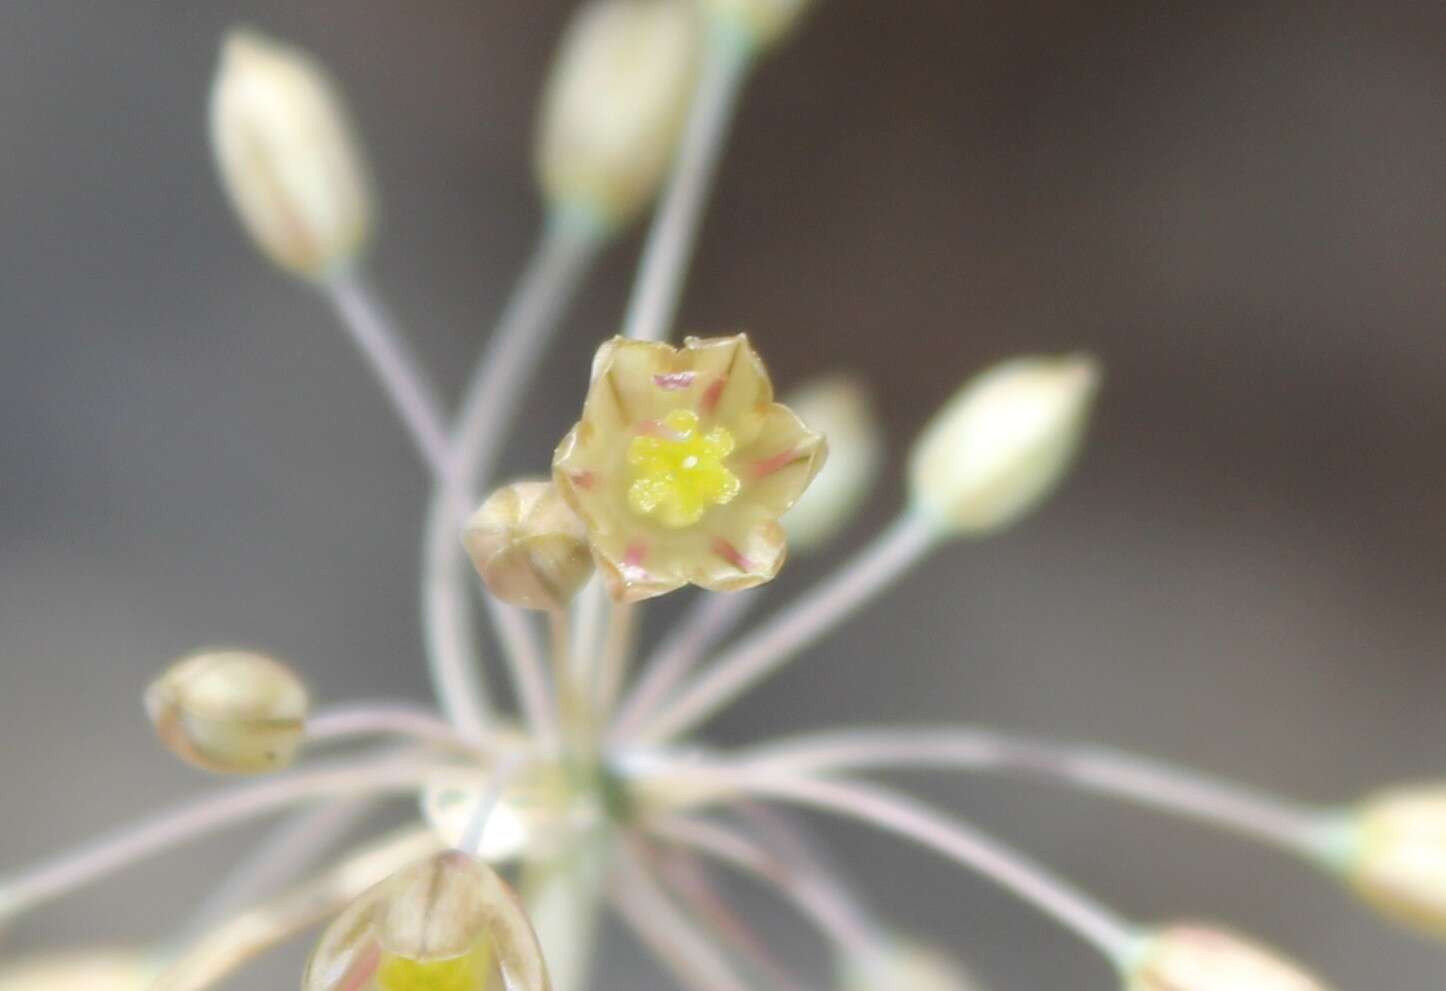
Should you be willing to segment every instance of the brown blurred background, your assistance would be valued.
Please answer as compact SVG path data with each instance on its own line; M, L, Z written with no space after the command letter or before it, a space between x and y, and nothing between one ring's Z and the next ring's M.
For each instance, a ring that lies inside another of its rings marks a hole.
M724 742L843 722L975 720L1138 748L1312 800L1342 801L1385 781L1441 774L1446 745L1443 593L1446 346L1446 5L1410 2L1114 3L825 0L805 31L759 73L743 105L684 310L686 330L752 329L783 384L838 366L865 369L878 385L897 469L916 427L971 369L1020 350L1092 348L1108 366L1108 384L1083 466L1059 498L1014 534L950 551L710 729ZM533 240L539 215L528 161L533 110L551 48L573 4L559 0L53 3L0 6L0 782L0 869L186 795L199 781L152 744L137 698L146 678L172 654L213 641L256 643L297 661L325 699L426 694L414 595L424 478L402 433L317 298L272 273L242 240L215 186L204 136L204 100L220 31L243 20L314 49L340 76L375 159L386 219L371 266L428 362L452 395ZM1218 917L1283 945L1347 989L1429 991L1442 987L1446 950L1382 926L1308 869L1215 833L1039 786L936 776L917 783L1138 917ZM829 823L822 827L900 925L956 948L995 989L1106 989L1114 980L1076 941L990 887L889 839ZM20 926L11 948L166 934L247 842L231 834L67 900ZM592 343L615 329L637 237L611 251L534 393L508 465L536 472L576 412ZM615 942L600 987L668 987ZM297 951L234 986L294 987ZM774 604L814 579L834 559L796 563L777 584ZM888 481L850 540L889 517L901 493ZM759 910L796 935L783 910Z

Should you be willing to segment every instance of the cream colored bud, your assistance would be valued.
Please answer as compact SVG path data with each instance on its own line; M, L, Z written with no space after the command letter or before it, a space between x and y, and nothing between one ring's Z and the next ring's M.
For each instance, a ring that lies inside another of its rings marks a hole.
M1160 931L1146 945L1139 960L1126 976L1126 991L1328 991L1326 984L1272 951L1227 931L1210 927L1190 924L1174 926Z
M594 0L579 11L565 34L544 95L539 123L537 167L544 193L551 201L578 207L613 224L626 222L653 197L672 161L693 88L700 47L696 10L690 0Z
M226 192L241 221L262 252L282 268L307 277L322 277L349 266L362 246L370 228L372 209L370 183L347 114L325 70L305 53L248 30L235 29L225 37L210 100L210 131L214 157Z
M406 868L361 896L327 928L310 959L302 983L303 991L483 991L499 988L515 991L549 991L550 986L540 946L517 896L497 873L470 855L452 849Z
M506 485L494 492L467 522L463 537L464 546L491 593L505 602L531 609L552 610L563 609L592 574L593 562L584 525L561 498L552 482L526 481Z
M879 991L883 989L906 989L910 991L975 991L976 985L968 978L957 964L935 949L907 941L895 941L862 953L844 964L841 976L841 991Z
M837 375L810 382L789 395L785 402L813 432L823 435L828 444L829 456L817 476L782 520L791 545L799 550L810 550L827 542L850 522L873 486L883 459L883 436L867 386L851 376Z
M1446 936L1446 784L1433 784L1388 791L1367 801L1356 815L1354 849L1346 864L1347 878L1363 899L1387 916L1439 936Z
M755 43L761 46L771 45L788 33L800 20L805 12L814 5L814 0L703 0L710 13L742 28Z
M962 534L983 533L1006 526L1041 502L1059 482L1076 455L1099 378L1097 362L1084 354L1055 357L1026 356L1002 363L975 377L935 416L915 445L910 461L910 484L915 505L944 530Z
M212 772L250 774L277 770L291 764L303 740L310 701L304 685L290 668L264 655L241 651L205 651L180 659L150 685L145 696L146 709L160 739L169 749L190 764Z
M0 966L0 991L135 991L144 991L151 986L156 974L155 967L140 954L122 950L94 950L41 956Z

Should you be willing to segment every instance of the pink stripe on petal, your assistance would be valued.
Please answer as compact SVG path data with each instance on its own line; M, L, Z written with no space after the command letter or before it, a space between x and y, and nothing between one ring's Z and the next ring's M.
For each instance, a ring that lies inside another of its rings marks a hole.
M668 373L661 373L653 375L653 381L656 386L664 390L675 391L691 387L696 377L696 373L689 371Z
M372 942L352 964L335 987L335 991L362 991L370 983L380 964L381 950L379 944Z
M570 473L569 478L576 487L583 490L591 490L595 485L597 480L595 472L588 470L583 470Z
M640 567L647 554L648 549L646 543L639 541L635 541L626 548L624 559L624 564L631 567Z
M705 392L700 402L700 409L705 413L710 414L714 412L720 400L727 383L727 376L722 376L712 382Z
M760 479L766 477L784 468L793 462L798 457L796 449L786 449L771 457L754 462L750 466L754 479Z
M732 543L723 538L715 538L712 544L712 548L714 552L740 571L748 572L753 570L753 565Z

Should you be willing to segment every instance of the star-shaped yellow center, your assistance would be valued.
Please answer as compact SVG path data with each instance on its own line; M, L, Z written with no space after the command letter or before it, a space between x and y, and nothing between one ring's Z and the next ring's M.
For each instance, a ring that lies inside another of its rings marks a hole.
M653 517L664 526L675 529L691 526L699 521L710 507L729 503L740 492L740 481L722 462L734 450L734 438L726 428L717 425L705 433L701 432L699 417L693 410L677 409L666 415L659 431L639 435L631 441L627 454L632 479L627 495L628 505L636 514Z

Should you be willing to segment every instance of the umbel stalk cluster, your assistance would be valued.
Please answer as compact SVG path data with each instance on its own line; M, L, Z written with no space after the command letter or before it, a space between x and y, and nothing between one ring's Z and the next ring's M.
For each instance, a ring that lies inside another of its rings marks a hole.
M709 991L815 988L957 991L978 987L952 956L899 931L780 805L857 820L988 878L1097 949L1129 991L1324 991L1326 984L1273 950L1215 923L1140 923L962 818L866 779L867 772L906 767L1002 774L1095 792L1234 831L1330 872L1382 914L1425 930L1446 933L1446 785L1403 786L1342 808L1317 808L1112 749L961 726L840 729L723 750L697 740L698 730L935 553L952 553L1024 520L1057 489L1078 455L1102 373L1089 355L1019 356L973 375L911 446L907 498L892 521L817 585L758 623L748 617L790 553L808 554L844 531L878 473L886 441L861 382L834 369L780 401L756 340L744 335L675 338L674 315L734 110L757 63L803 22L807 0L591 0L569 26L541 104L535 160L545 215L536 246L451 418L364 267L377 204L360 144L332 80L309 55L246 29L225 38L210 103L210 136L222 186L261 255L331 302L342 327L370 364L434 484L421 544L420 605L437 706L344 701L317 708L294 667L257 649L205 648L174 663L146 691L146 706L162 745L199 770L242 779L48 860L0 875L0 923L204 835L289 810L289 819L182 921L148 947L75 949L0 965L0 990L193 991L216 987L277 944L320 927L301 991L575 991L591 987L599 916L611 910L683 988ZM585 345L596 349L589 382L575 383L576 422L551 451L535 452L536 476L499 482L492 474L531 376L598 256L658 199L626 314ZM816 929L836 965L828 976L806 976L731 903L720 869L762 880ZM650 599L693 586L695 601L677 627L649 652L638 650L638 614ZM338 841L387 796L410 797L419 811L411 825L344 851ZM486 684L478 617L484 610L497 637L516 710L504 710Z

